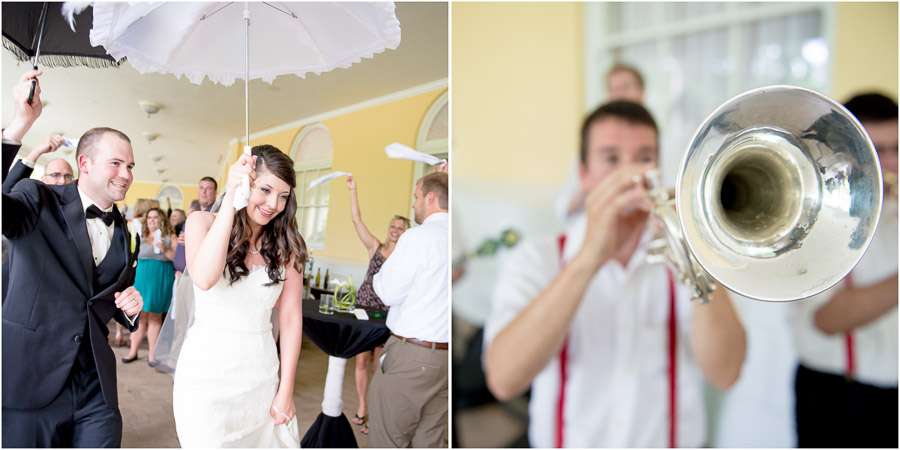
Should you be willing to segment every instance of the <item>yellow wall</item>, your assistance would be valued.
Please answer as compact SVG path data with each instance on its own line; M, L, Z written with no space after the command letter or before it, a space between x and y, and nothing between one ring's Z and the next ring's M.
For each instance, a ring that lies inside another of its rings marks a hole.
M452 22L452 165L453 175L556 185L564 180L567 167L578 148L578 127L583 117L582 5L578 3L452 3Z
M143 198L150 199L156 196L158 192L164 185L161 183L153 183L133 182L126 195L124 202L133 207L137 200ZM198 198L197 191L197 185L174 185L180 189L183 195L183 202L185 211L190 202ZM164 200L161 205L164 210L167 206ZM123 202L118 202L120 208Z
M854 95L872 90L879 91L895 99L898 97L898 6L897 2L883 3L863 3L847 2L838 4L833 66L834 70L832 95L837 101L844 102Z
M352 173L358 184L358 193L362 219L373 234L381 240L385 238L390 220L394 215L408 216L412 197L413 162L387 158L383 148L394 141L415 148L418 129L430 106L447 89L441 89L320 121L330 132L334 145L332 170ZM350 199L345 177L331 181L329 208L326 227L325 250L312 252L316 256L363 262L368 261L368 256L356 233L350 218ZM253 145L270 144L289 154L295 139L303 129L299 127L250 140ZM236 161L243 148L241 144L235 144L230 155L228 165ZM223 183L226 173L222 173L219 184Z

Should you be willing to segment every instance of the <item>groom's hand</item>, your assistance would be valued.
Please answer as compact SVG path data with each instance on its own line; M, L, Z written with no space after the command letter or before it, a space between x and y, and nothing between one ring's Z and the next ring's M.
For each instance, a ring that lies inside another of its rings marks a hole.
M115 293L115 303L116 307L122 310L127 316L131 317L140 312L143 306L143 300L141 294L132 286L124 290L125 291Z

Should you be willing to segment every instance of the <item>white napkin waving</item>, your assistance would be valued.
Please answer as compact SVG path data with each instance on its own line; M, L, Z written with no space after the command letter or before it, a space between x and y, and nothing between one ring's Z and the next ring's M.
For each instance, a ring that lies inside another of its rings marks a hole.
M388 157L396 159L403 159L417 162L421 162L430 165L434 165L440 163L446 164L447 161L425 153L419 152L409 147L399 143L392 143L385 147L385 151Z
M310 184L307 189L307 191L321 184L344 175L348 176L352 176L352 174L347 172L340 171L336 171L318 178L310 182Z
M78 143L79 143L79 139L71 139L64 137L64 141L63 145L72 148L77 149Z
M155 254L159 254L161 253L160 249L156 245L156 243L161 242L162 242L162 234L161 229L156 229L153 234L154 242L154 252Z

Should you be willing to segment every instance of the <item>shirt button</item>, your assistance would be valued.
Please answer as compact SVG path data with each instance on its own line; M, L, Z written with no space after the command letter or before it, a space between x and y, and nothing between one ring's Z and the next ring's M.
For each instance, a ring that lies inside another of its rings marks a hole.
M94 302L93 300L89 300L88 302L88 306L93 306Z
M82 338L80 335L76 335L74 338L74 342L78 343L81 342Z

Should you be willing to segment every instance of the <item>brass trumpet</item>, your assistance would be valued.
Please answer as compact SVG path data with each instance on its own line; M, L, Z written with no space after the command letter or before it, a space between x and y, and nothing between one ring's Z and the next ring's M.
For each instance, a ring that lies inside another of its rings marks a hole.
M881 212L883 179L877 154L863 127L842 105L817 92L793 86L768 86L747 91L729 100L714 111L698 129L683 158L676 185L676 196L672 200L660 183L658 171L646 174L650 195L655 204L654 215L661 225L663 236L652 244L648 257L655 261L666 260L683 281L693 286L693 298L707 302L716 282L743 296L766 301L790 301L810 297L835 285L857 264L872 239Z

